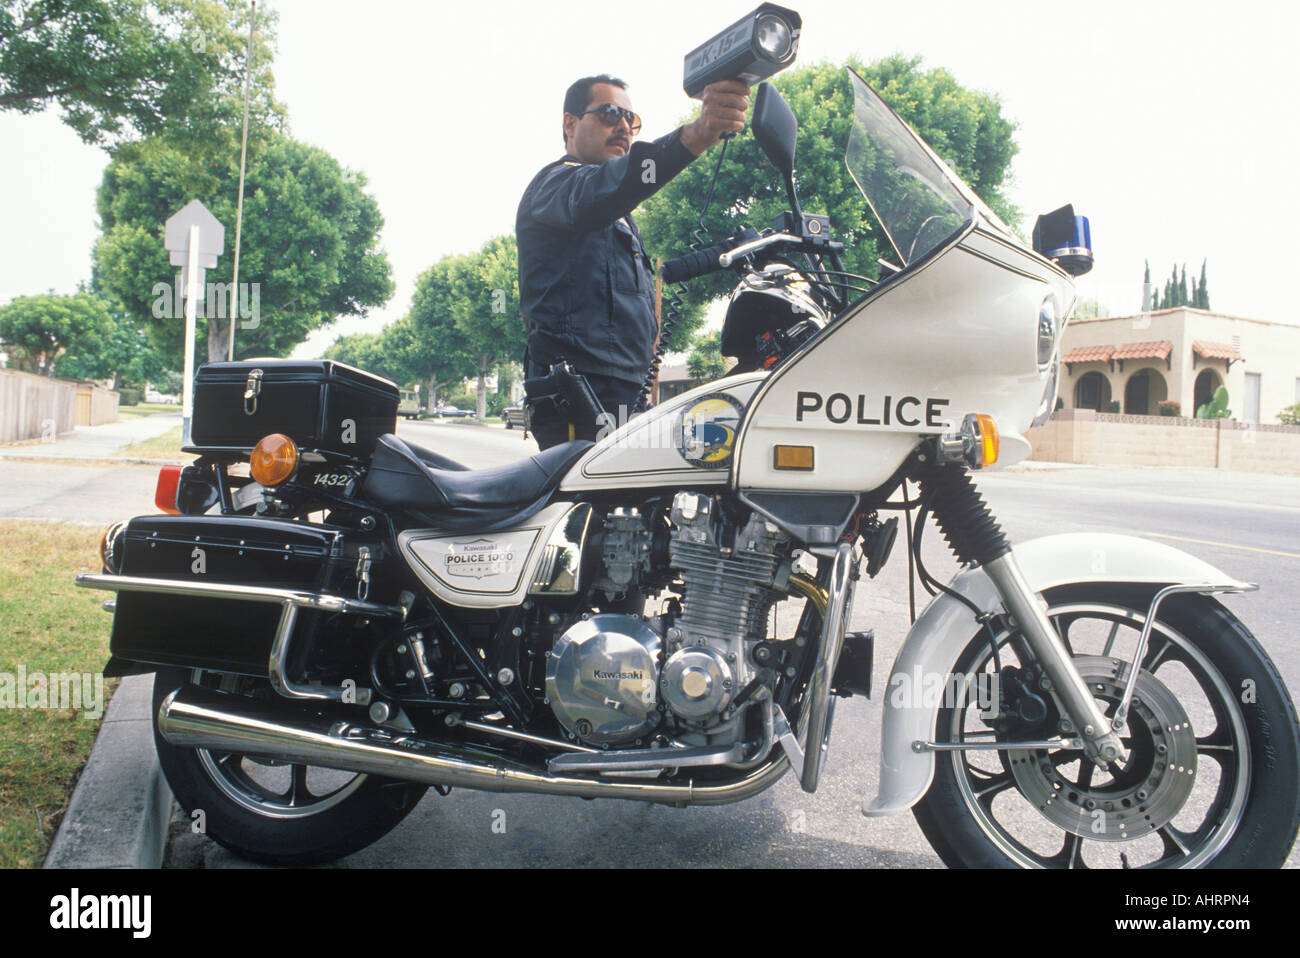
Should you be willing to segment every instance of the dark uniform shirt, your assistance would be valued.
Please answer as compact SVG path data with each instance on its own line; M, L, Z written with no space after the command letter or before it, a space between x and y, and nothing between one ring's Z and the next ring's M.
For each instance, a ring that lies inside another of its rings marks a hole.
M598 164L584 164L569 155L543 168L528 186L519 205L516 225L521 310L529 328L527 376L543 374L549 366L564 357L581 373L640 385L647 371L657 334L653 272L630 212L688 165L694 157L680 142L680 129L656 141L633 143L626 155Z

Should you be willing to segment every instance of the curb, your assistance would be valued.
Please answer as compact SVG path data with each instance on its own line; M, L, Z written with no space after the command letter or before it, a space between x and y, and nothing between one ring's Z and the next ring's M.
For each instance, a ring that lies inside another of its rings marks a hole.
M172 808L172 796L159 767L154 746L151 714L152 674L124 678L111 699L97 738L43 866L48 869L89 868L158 868L162 865Z

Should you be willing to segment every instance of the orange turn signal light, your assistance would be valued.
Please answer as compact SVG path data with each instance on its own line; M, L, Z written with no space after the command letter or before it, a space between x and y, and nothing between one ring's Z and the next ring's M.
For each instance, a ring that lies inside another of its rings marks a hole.
M979 439L981 450L981 467L986 467L996 463L1000 450L1000 440L996 424L991 416L983 414L975 414L979 429Z
M271 434L262 438L254 448L250 456L250 474L255 481L268 488L277 486L293 477L298 467L299 453L296 445L292 439L282 434Z
M102 535L100 543L100 554L103 567L112 574L120 574L122 561L122 542L121 537L127 525L126 521L119 521L109 526Z
M808 446L776 445L774 449L774 469L781 470L814 471L814 447Z

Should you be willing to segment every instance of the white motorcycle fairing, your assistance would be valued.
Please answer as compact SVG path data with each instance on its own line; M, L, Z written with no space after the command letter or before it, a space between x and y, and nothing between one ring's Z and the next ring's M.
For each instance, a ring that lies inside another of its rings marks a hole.
M881 817L907 811L928 792L935 770L935 751L914 749L914 743L934 741L941 702L928 707L923 702L909 707L892 706L888 689L916 674L949 676L961 654L981 627L967 606L942 592L931 601L908 633L884 689L880 787L875 799L864 802L863 813L869 817ZM1219 591L1252 591L1255 586L1238 581L1179 549L1135 537L1107 534L1078 533L1047 536L1022 543L1012 548L1017 561L1035 592L1074 583L1113 582L1220 587ZM986 611L1000 611L1001 602L993 583L981 568L961 570L947 585Z
M888 481L923 436L955 431L969 412L992 415L1004 444L998 465L1009 465L1028 456L1030 448L1023 436L1041 406L1060 342L1048 362L1040 363L1035 351L1039 312L1045 300L1053 299L1060 315L1067 315L1076 297L1069 276L974 213L964 229L902 275L883 283L847 312L833 320L809 345L776 369L749 403L737 443L733 476L737 488L815 491L871 491ZM778 469L773 459L776 446L812 447L813 467L803 472Z
M745 413L745 407L767 374L760 372L727 377L687 391L620 425L602 437L568 472L560 487L561 494L660 487L681 488L704 485L725 486L728 482L737 426ZM721 397L713 404L736 420L727 424L715 415L720 440L711 454L701 447L703 438L695 435L703 424L704 414L692 412L712 397Z

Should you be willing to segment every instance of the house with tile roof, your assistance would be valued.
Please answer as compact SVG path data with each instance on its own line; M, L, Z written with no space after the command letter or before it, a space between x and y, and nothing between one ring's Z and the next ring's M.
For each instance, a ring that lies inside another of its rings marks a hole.
M1232 418L1248 423L1277 424L1279 411L1300 401L1300 326L1233 316L1186 306L1130 316L1074 319L1069 323L1063 336L1060 398L1065 409L1088 409L1132 415L1160 415L1162 403L1177 402L1181 416L1192 417L1198 407L1210 401L1219 386L1227 387Z

